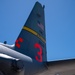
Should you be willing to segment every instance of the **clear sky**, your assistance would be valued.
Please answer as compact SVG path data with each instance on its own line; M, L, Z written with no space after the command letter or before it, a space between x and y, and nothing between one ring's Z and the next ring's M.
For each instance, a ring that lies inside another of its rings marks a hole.
M42 4L46 5L45 6L45 18L46 32L47 48L47 57L48 61L53 61L67 59L71 59L75 58L75 0L37 0L38 1ZM9 43L7 44L13 44L18 36L23 26L26 21L26 20L28 17L36 1L36 0L0 0L0 42L4 42L5 40Z

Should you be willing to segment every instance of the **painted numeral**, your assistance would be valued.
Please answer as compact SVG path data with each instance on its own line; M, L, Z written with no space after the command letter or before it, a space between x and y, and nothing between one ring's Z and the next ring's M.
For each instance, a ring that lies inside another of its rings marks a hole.
M42 58L42 48L40 44L38 43L37 42L34 46L34 47L39 49L38 53L37 51L37 56L35 56L35 58L38 62L42 62L43 61Z
M18 38L16 41L15 46L16 44L16 47L20 48L22 46L19 44L23 42L23 38Z

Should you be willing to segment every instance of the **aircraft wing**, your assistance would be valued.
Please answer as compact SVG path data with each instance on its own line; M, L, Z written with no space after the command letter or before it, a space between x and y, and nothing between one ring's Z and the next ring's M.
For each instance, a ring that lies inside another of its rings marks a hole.
M20 60L8 59L1 57L0 58L0 75L24 75L24 70L21 71L21 70L23 67L24 66L22 61ZM20 69L20 70L19 71L19 69Z
M45 66L46 68L46 70L39 74L37 75L75 75L75 59L71 59L69 60L65 60L57 61L47 62L47 65Z

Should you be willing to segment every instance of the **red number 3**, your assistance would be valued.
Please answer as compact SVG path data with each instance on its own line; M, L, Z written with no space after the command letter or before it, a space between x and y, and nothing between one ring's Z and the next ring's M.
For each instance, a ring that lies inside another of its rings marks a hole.
M37 52L37 56L35 56L35 58L38 62L42 62L42 48L40 44L38 43L37 42L34 46L35 48L39 48L39 51Z

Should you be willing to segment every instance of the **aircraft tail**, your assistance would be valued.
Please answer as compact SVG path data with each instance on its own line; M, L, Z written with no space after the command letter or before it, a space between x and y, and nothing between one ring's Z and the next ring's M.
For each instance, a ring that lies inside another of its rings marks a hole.
M47 60L46 53L46 39L45 35L46 37L45 32L45 25L44 10L44 6L43 6L38 2L36 2L27 20L22 29L20 34L17 39L15 43L15 50L21 53L31 57L33 59L37 60L38 62L42 62Z

